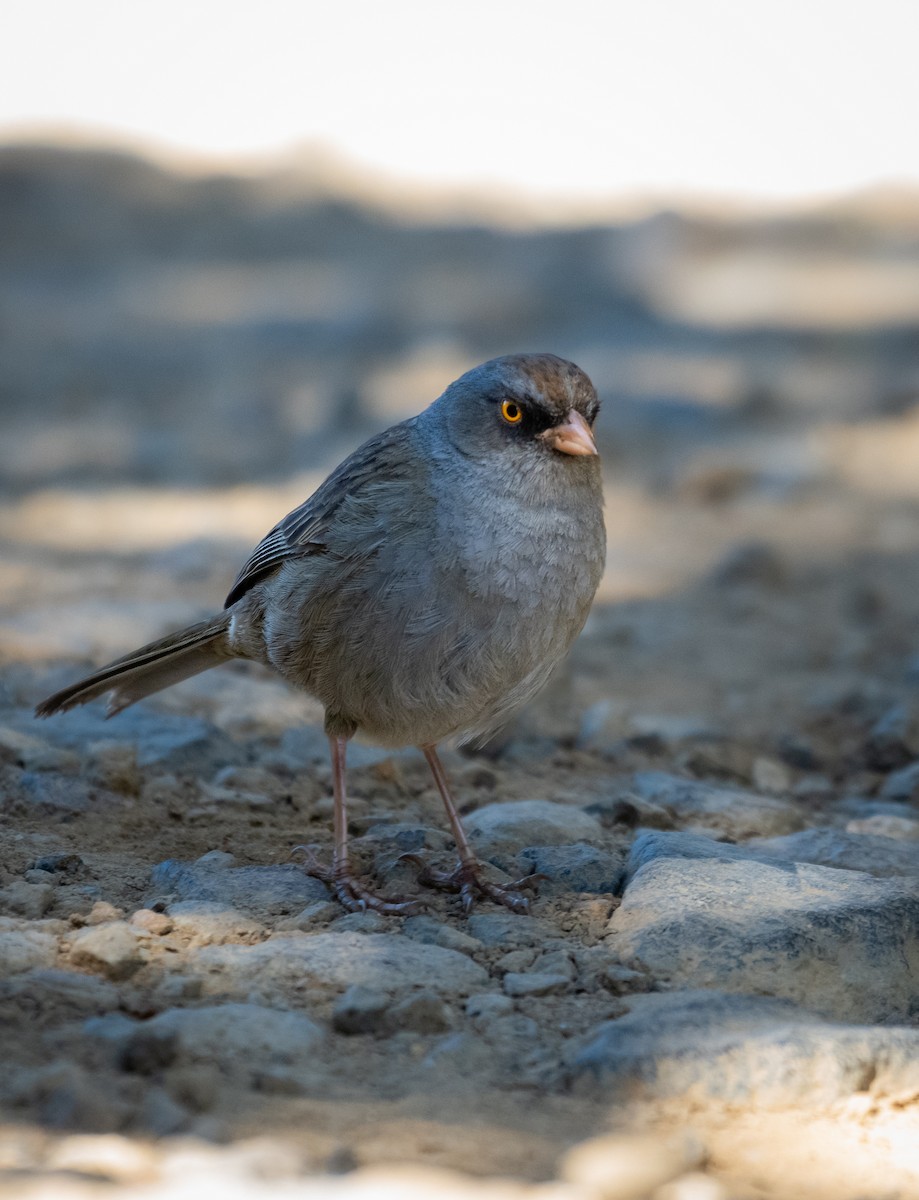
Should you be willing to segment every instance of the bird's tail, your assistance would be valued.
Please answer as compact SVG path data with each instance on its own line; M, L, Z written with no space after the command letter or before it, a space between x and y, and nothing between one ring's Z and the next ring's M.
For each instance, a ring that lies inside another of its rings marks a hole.
M49 697L36 707L36 716L45 717L90 701L110 691L107 714L111 716L144 697L235 657L228 640L230 613L224 612L208 620L188 627L142 647L111 663L87 677Z

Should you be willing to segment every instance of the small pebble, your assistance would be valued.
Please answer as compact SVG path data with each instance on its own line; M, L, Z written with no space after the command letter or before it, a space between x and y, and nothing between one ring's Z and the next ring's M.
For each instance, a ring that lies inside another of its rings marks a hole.
M50 872L33 868L26 870L23 877L27 883L33 884L56 885L59 881L58 877Z
M341 905L330 901L317 901L307 906L295 916L279 921L275 927L279 931L306 931L320 927L324 927L341 916Z
M611 964L599 971L598 978L603 987L615 995L623 995L638 992L648 991L651 984L649 977L642 972L636 971L619 964Z
M501 956L494 964L496 971L503 973L512 972L524 972L534 963L538 952L536 948L528 948L511 951Z
M84 924L92 926L119 920L124 917L124 911L103 900L94 903L89 913L84 920Z
M503 978L503 987L508 996L517 998L524 997L537 997L557 993L567 989L569 982L569 977L561 974L521 973L509 972Z
M497 1018L513 1012L513 1002L506 994L495 992L486 992L470 996L466 1004L466 1013L473 1021L476 1027L481 1029Z
M347 931L365 933L386 933L391 932L391 922L381 914L373 911L364 912L350 912L338 918L334 923L333 928L337 931Z
M79 875L84 869L85 864L79 855L72 853L62 853L43 856L35 860L31 865L31 869L33 869L52 874L58 874L74 876Z
M155 912L149 909L141 909L134 912L130 918L130 924L151 934L161 936L170 932L173 928L173 920L164 913Z

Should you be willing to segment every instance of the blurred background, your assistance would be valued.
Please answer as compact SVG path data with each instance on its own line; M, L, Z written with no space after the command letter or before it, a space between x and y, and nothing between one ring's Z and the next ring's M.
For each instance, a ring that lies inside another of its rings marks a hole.
M39 0L7 14L0 94L0 651L16 659L114 652L127 634L119 605L129 598L144 630L189 614L153 581L173 571L222 591L242 553L363 437L421 408L461 371L493 354L548 349L582 364L600 389L611 545L606 599L655 596L703 577L729 554L766 543L799 561L845 557L867 547L910 552L919 540L919 171L914 8L886 0L868 5L652 0L639 6L571 1L563 9L498 0L463 5L263 2L256 11L217 4Z

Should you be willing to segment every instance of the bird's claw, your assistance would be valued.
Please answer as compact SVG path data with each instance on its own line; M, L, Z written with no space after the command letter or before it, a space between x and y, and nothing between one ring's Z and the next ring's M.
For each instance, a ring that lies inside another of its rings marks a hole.
M417 913L421 906L418 900L398 897L389 898L381 896L365 887L351 872L349 864L345 862L328 866L320 862L311 846L298 845L291 852L291 858L297 857L301 867L306 874L322 881L331 889L342 906L349 912L365 912L369 910L385 914L410 915Z
M419 869L418 882L422 885L459 894L464 912L468 915L472 910L478 897L485 897L516 912L525 914L529 912L530 900L519 893L525 889L536 893L540 881L546 878L544 874L534 873L507 884L496 884L483 877L481 864L475 861L461 861L450 871L438 871L417 854L408 852L401 855L399 861L410 861Z

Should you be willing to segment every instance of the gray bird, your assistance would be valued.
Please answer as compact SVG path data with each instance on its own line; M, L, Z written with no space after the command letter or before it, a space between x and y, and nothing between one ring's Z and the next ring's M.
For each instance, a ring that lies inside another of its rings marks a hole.
M485 739L538 692L583 626L603 571L605 552L600 463L591 430L600 406L594 387L578 366L548 353L496 358L465 373L424 411L369 440L342 463L308 500L277 524L244 563L220 614L134 651L42 702L35 711L42 718L109 693L108 715L194 674L238 657L260 661L323 703L333 771L334 845L331 869L310 858L305 869L330 883L345 908L409 912L414 902L379 897L354 877L348 855L345 771L347 741L356 734L385 747L418 746L425 755L446 810L460 860L451 873L424 869L418 881L459 892L467 912L477 894L525 911L527 879L502 887L487 880L465 837L436 748L446 738L461 743Z

